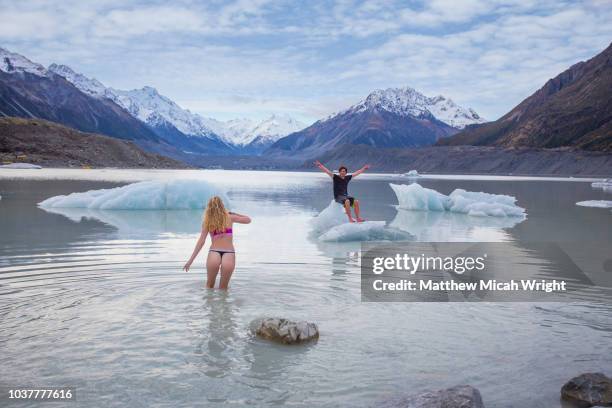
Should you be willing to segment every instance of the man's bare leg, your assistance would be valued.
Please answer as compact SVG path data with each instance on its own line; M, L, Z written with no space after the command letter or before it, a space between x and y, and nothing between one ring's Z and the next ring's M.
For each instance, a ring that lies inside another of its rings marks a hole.
M360 211L359 202L356 198L354 201L354 209L357 223L358 222L362 222L365 220L360 217Z
M351 215L350 202L347 198L344 202L344 207L350 223L356 222L355 221Z

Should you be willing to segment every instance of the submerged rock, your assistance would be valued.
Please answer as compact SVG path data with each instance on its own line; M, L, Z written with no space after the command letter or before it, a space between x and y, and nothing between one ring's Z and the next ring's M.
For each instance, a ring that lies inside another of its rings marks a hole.
M569 401L575 403L580 407L603 406L612 406L612 379L601 373L585 373L571 379L561 388L561 396L563 400Z
M375 405L376 408L484 408L480 392L474 387L467 385L461 385L450 388L411 396L392 398Z
M304 321L295 322L284 318L265 318L254 322L254 331L257 336L284 344L295 344L315 340L319 338L319 331L316 324Z

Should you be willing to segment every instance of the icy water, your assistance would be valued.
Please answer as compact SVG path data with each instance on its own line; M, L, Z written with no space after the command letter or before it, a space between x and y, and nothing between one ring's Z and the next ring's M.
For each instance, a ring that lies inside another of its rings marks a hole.
M310 220L330 203L331 185L325 174L308 173L216 171L0 170L0 387L76 386L78 403L66 406L101 407L282 406L305 407L369 406L389 396L470 383L481 390L486 407L559 407L559 390L566 380L583 372L602 371L612 375L612 306L609 299L599 297L570 303L362 303L360 293L359 242L323 243L313 237ZM528 217L520 222L481 217L396 210L397 199L388 183L407 184L410 180L390 175L365 175L351 182L351 193L360 197L366 218L386 221L424 241L503 241L516 246L526 240L559 242L595 285L612 286L612 215L609 209L578 207L574 203L585 200L610 200L611 194L593 188L586 181L495 177L443 177L418 180L422 186L447 194L456 188L515 196ZM36 204L55 195L120 186L137 180L205 179L225 190L234 210L252 216L253 224L234 227L238 264L228 293L204 290L203 255L188 274L180 270L195 245L202 211L57 210L49 213ZM319 342L308 346L284 347L256 339L249 333L249 323L258 316L278 316L315 321L322 331Z

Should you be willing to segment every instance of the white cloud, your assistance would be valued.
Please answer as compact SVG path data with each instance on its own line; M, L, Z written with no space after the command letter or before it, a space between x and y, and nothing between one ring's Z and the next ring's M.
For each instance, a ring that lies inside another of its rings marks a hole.
M240 116L256 115L273 110L295 112L303 117L324 116L364 97L374 88L410 85L429 94L444 94L490 118L503 114L553 76L579 60L588 58L607 46L612 38L610 1L520 0L438 0L410 2L378 0L288 3L265 0L207 1L176 0L171 7L159 1L115 0L49 2L45 0L0 1L0 45L45 64L55 62L67 64L114 87L133 88L148 85L202 113L207 110Z

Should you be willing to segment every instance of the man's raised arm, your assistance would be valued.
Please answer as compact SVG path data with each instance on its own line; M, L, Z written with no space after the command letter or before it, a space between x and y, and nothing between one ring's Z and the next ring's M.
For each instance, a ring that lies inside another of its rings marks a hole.
M320 161L316 160L314 163L320 170L324 172L331 177L333 177L333 172L332 172L323 165Z
M368 163L361 168L353 173L352 172L352 177L355 177L361 174L366 171L366 170L370 168L370 166Z

